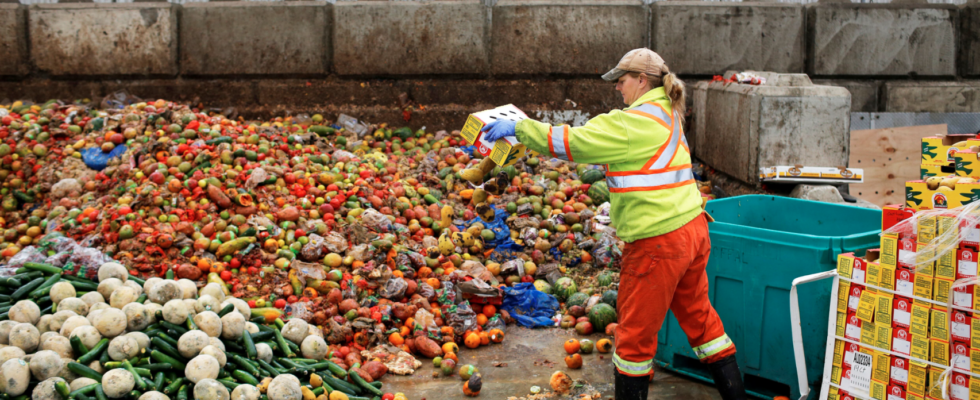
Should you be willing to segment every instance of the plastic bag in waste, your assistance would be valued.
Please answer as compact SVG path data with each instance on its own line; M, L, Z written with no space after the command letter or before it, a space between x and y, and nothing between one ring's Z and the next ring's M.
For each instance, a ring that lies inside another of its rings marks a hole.
M391 222L387 217L376 210L372 209L368 209L362 213L362 220L365 225L372 230L379 233L386 233L391 232L392 228Z
M70 238L64 236L59 231L54 233L48 234L41 239L39 243L40 247L45 250L52 251L57 253L72 249L76 245L75 241Z
M323 258L326 252L325 239L314 233L309 235L309 242L303 246L300 253L300 258L306 261L314 261Z
M408 283L403 279L389 279L387 283L383 287L380 293L382 297L395 301L401 300L403 298L408 287Z
M489 318L487 322L483 328L485 332L489 332L494 329L498 329L505 333L506 333L506 323L503 322L499 315L496 315L490 318Z
M72 253L69 262L75 265L77 269L77 275L91 279L97 276L100 265L113 260L99 250L94 248L78 246Z
M106 168L110 159L122 156L127 151L127 147L123 145L116 146L112 151L107 153L102 151L102 149L98 147L87 148L80 151L84 163L90 168L94 170L100 171Z
M253 190L260 184L266 181L270 176L262 167L253 169L250 176L246 181L245 186L248 190Z
M367 134L369 129L367 124L360 121L355 118L345 114L340 114L337 119L336 123L344 128L349 131L356 133L359 137Z
M326 278L326 274L322 265L317 263L309 263L298 260L294 260L289 265L291 269L295 270L297 279L305 286L307 280L322 280Z
M493 275L489 271L481 262L473 260L469 260L462 263L460 267L461 270L466 272L470 276L477 279L484 281L489 281L493 279Z
M353 247L348 254L356 260L361 261L365 261L373 257L373 252L368 244L361 244Z
M555 297L539 291L530 283L519 283L511 287L503 288L505 295L500 309L506 310L520 325L527 327L549 327L555 325L551 318L558 311L559 303Z
M347 250L348 246L347 240L338 232L332 230L324 239L324 246L330 251L336 253L342 253Z
M424 283L419 283L418 288L416 292L423 298L427 299L431 299L435 294L435 290L429 284L422 282Z
M501 265L500 270L500 275L508 275L515 274L518 276L524 276L524 260L518 258L506 262Z
M28 246L20 251L9 260L6 266L15 269L22 267L25 263L29 262L44 263L47 257L45 255L41 250L33 246Z
M309 321L313 319L314 314L311 309L313 303L309 302L298 302L287 305L284 310L284 311L289 314L291 318L297 318Z
M82 192L82 186L76 179L66 178L58 182L51 187L51 197L56 199L72 197L78 197L76 196Z
M469 301L464 301L456 305L450 307L446 312L446 323L451 326L452 326L456 335L462 335L467 331L473 329L477 326L477 321L476 314L470 306Z

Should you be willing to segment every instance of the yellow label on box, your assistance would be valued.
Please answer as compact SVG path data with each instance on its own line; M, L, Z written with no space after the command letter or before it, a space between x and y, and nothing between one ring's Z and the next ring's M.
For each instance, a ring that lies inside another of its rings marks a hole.
M837 268L838 274L842 277L850 279L852 276L852 272L854 261L853 255L844 254L838 255L838 261Z
M973 304L972 308L975 310L980 310L980 285L973 285L973 294L974 292L973 300Z
M880 286L879 282L881 273L881 267L879 263L875 262L870 262L866 264L867 268L865 282L868 284L873 285Z
M887 388L886 383L873 380L870 383L870 395L873 399L878 400L889 400L886 398Z
M927 299L932 299L933 297L932 291L933 287L933 279L930 275L917 273L916 272L914 280L914 294L915 296Z
M877 329L875 325L876 324L864 322L866 323L862 323L861 334L861 338L860 342L868 346L875 346L877 338Z
M924 360L929 358L930 352L930 342L928 337L924 336L915 335L911 335L911 350L910 355L913 357Z
M947 311L944 309L932 309L931 312L930 337L938 339L947 342L949 341L949 317Z
M917 233L918 241L922 243L927 243L932 241L935 237L937 230L937 221L936 217L932 215L922 216L917 219Z
M969 400L980 400L980 379L972 378L970 380L970 389Z
M831 379L832 383L839 385L842 371L842 367L839 367L835 366L833 367L832 368L832 372Z
M935 277L951 281L955 280L956 264L955 251L947 251L949 252L942 253L936 263Z
M831 386L828 391L829 391L828 396L828 400L839 400L839 389Z
M874 314L877 303L877 294L870 290L864 290L861 295L856 316L867 324L873 322Z
M909 362L908 383L907 391L912 394L923 396L925 395L926 389L927 369L926 364L913 361Z
M846 314L838 311L837 316L837 320L836 327L835 336L841 337L845 337L846 321Z
M974 152L962 151L958 151L953 154L955 172L957 176L968 177L977 177L980 173L980 160L978 160L978 154Z
M839 340L835 340L835 344L833 364L831 365L837 366L842 366L843 357L845 353L845 346L846 342Z
M910 329L910 333L917 335L925 336L929 336L929 323L930 309L921 305L915 304L912 306Z
M949 300L949 296L951 287L954 281L939 278L935 278L934 283L933 300L943 303L947 303Z
M931 339L930 342L931 346L930 357L931 362L945 366L949 366L949 346L948 342L936 339Z
M934 259L935 254L935 250L927 243L919 241L917 244L916 259L916 278L920 275L925 275L931 278L935 273L935 261L926 261Z
M888 382L889 380L891 365L890 366L891 359L889 354L884 352L876 352L873 359L872 379L882 382Z
M945 369L938 368L934 366L929 366L928 369L929 380L927 384L928 384L928 395L931 397L942 399L942 388L940 384L936 384L942 381L941 377ZM840 370L837 373L837 381L839 384L840 378Z
M971 318L971 348L980 349L980 318Z
M886 233L881 236L880 244L881 242L881 253L879 261L879 264L883 266L888 266L894 269L897 265L898 239L899 235L896 233Z
M909 393L906 393L906 400L923 400L925 399L921 396Z
M980 349L970 349L971 365L971 373L980 373ZM977 380L980 382L980 379Z
M952 215L941 215L937 217L937 235L942 235L951 230L958 231L959 227L959 221L957 217Z
M846 313L847 312L850 293L850 283L846 281L841 280L839 285L837 307L837 311Z
M876 342L875 347L883 349L891 349L892 329L891 325L887 324L875 323L877 331L876 336Z
M882 292L877 295L877 304L875 312L875 321L878 323L891 324L892 320L892 311L893 295L886 292Z
M892 266L880 265L880 269L879 286L885 289L895 291L895 271L896 267Z

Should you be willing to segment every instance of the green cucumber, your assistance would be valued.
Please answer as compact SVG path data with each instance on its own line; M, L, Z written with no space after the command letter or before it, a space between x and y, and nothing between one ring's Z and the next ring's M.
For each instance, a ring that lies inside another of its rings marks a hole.
M235 310L235 305L233 304L228 304L219 311L218 316L222 317L231 312Z
M156 376L153 382L153 390L158 391L162 391L164 387L164 385L165 373L161 371L162 372L157 372Z
M279 375L279 372L271 365L267 362L263 360L259 359L258 362L262 369L267 372L270 376L274 378Z
M178 392L177 399L178 400L187 400L189 399L190 389L190 385L186 384L182 386L181 386Z
M147 386L145 382L137 371L136 371L128 360L123 360L122 362L123 366L126 370L130 372L134 379L137 387L140 391L146 391L146 386Z
M352 370L348 372L348 377L355 383L363 389L370 393L376 396L382 396L383 392L379 389L369 384L357 373Z
M238 369L231 373L232 377L241 382L252 385L259 385L259 380L252 375L242 369Z
M179 354L178 350L162 339L158 337L151 339L151 343L156 350L152 351L157 353L158 351L171 357L175 360L186 360ZM159 362L166 363L167 361L160 360L153 358L155 361ZM179 368L183 370L183 367Z
M259 374L257 368L250 363L245 359L233 353L227 353L226 355L228 359L245 370L246 371L254 376Z
M183 370L186 368L186 364L157 350L151 351L151 358L155 361L162 363L167 363L172 365L175 369L179 370Z
M323 361L327 364L327 369L332 373L341 379L347 379L347 371L335 363L328 360Z
M217 381L225 386L230 390L228 391L232 391L240 385L229 378L225 378L223 379L218 379Z
M167 321L161 321L160 323L163 327L168 329L173 330L176 332L181 336L189 331L187 329L171 323Z
M162 393L169 395L176 393L185 382L185 378L177 378L171 383L163 389Z
M40 263L28 262L23 265L26 269L38 271L47 274L55 274L59 275L62 273L62 269L48 264Z
M59 381L55 383L55 388L59 395L61 395L63 399L68 399L70 395L70 391L69 387L67 383L63 381Z
M69 398L74 398L80 395L86 395L95 391L99 383L94 383L78 389L69 393Z
M87 365L98 358L101 353L107 349L109 343L109 339L103 337L90 351L83 353L78 353L83 355L77 359L77 362L83 365ZM81 345L84 347L84 344Z
M244 329L242 338L245 345L246 354L249 359L255 360L257 357L257 351L252 337L250 333ZM228 306L233 306L232 304Z
M29 293L34 290L42 284L46 279L42 277L39 277L30 282L16 290L11 296L12 300L19 300Z
M286 342L286 339L282 335L280 330L276 330L274 332L277 341L280 347L280 351L288 357L295 357L295 355Z
M102 374L101 374L86 366L75 362L69 362L67 366L69 370L77 375L95 380L101 382L102 378Z
M70 344L75 354L79 354L83 355L88 353L89 349L82 343L81 338L77 336L70 337ZM106 338L101 340L107 340Z
M95 391L97 400L108 400L108 399L100 382L97 386ZM101 382L101 379L97 380Z

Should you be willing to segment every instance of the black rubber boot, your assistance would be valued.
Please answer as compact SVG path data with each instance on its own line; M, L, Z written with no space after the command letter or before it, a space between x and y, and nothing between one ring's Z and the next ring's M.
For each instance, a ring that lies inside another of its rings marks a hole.
M723 400L745 400L747 397L738 365L735 356L733 355L708 365L717 388Z
M650 377L646 376L634 377L622 374L617 370L614 369L615 381L615 400L647 400L650 381Z

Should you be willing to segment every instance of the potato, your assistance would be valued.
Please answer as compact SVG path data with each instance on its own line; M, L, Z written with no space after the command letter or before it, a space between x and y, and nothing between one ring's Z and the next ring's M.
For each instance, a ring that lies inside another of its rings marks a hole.
M9 359L0 366L0 375L2 375L3 389L4 393L11 396L17 396L25 393L29 384L30 376L30 370L27 364L23 359Z
M180 298L181 292L180 286L175 282L171 280L162 280L153 286L147 293L148 299L159 304L165 304L171 300Z
M193 389L193 398L196 400L229 400L230 398L228 390L224 385L213 379L203 379L196 383Z
M90 385L100 383L93 379L89 378L81 377L83 378L78 378L72 381L69 386L70 391L74 391L79 389Z
M56 336L61 337L60 333L58 332L51 331L47 332L41 333L40 340L41 345L42 345L46 342L45 341L52 337ZM7 345L0 345L0 349L1 348Z
M220 306L222 310L227 304L233 304L235 307L235 311L240 313L248 319L251 318L251 310L247 303L243 300L237 298L231 297L226 297Z
M289 374L281 374L273 379L268 388L267 393L269 400L299 400L303 398L298 378Z
M221 337L223 339L235 340L236 341L242 337L244 332L246 319L242 314L235 312L231 312L220 318L222 328Z
M83 295L82 295L81 299L87 303L91 307L97 303L105 303L105 298L98 292L89 292Z
M321 329L315 325L311 324L308 324L308 335L315 336L317 336L321 338L324 338L323 333Z
M219 338L215 337L209 337L209 345L213 346L223 351L226 351L226 348L224 344Z
M197 314L196 308L197 306L197 300L195 299L182 299L183 302L187 310L189 315L192 317Z
M273 357L273 352L270 346L264 343L256 343L257 358L267 362L271 362Z
M73 337L78 337L84 345L90 349L97 345L102 338L103 337L100 331L94 326L81 326L72 331L72 333L69 337L69 339Z
M304 358L319 360L324 359L329 349L324 339L318 336L310 335L305 338L301 345L301 351Z
M137 400L171 400L168 396L158 391L152 391L142 394Z
M97 292L101 294L104 299L109 299L111 295L117 288L122 286L123 282L117 278L109 278L100 282L97 288Z
M69 310L61 310L53 315L54 319L50 327L52 331L60 332L61 328L67 319L73 316L79 315L73 311Z
M109 308L113 308L107 303L96 303L89 307L89 312L87 316L91 319L92 317L92 313L95 311L104 310Z
M26 352L18 347L14 346L8 346L0 349L0 365L9 360L17 358L22 358L26 356Z
M216 312L220 311L220 303L217 299L210 295L203 295L198 298L195 307L196 313L201 313L205 311L209 311Z
M150 278L145 280L143 285L142 287L143 293L147 293L148 294L150 290L153 286L159 282L160 282L164 279L162 279L158 277L152 277Z
M39 320L36 325L39 331L42 335L47 332L51 332L51 325L54 321L54 315L43 315Z
M14 304L9 310L9 319L16 322L29 323L33 325L36 325L40 318L40 308L33 302L29 300L21 300Z
M118 279L121 281L127 281L129 274L125 266L117 262L111 261L100 265L98 273L99 282L103 282L110 278Z
M67 382L71 382L79 378L77 375L68 368L68 364L75 361L73 358L62 358L63 367L60 373L59 372L59 377L63 378ZM100 370L92 369L98 372ZM101 365L98 366L101 368Z
M216 379L219 373L220 367L219 362L213 356L207 355L198 355L188 362L185 369L185 376L192 382L197 383L205 379Z
M18 322L6 320L8 321L0 321L0 344L9 344L8 338L10 331Z
M103 336L112 338L121 334L124 332L127 326L127 321L126 314L121 310L113 308L106 308L95 322L95 326Z
M94 360L93 362L89 363L88 367L99 373L103 373L104 374L106 370L101 364L102 363L98 360Z
M133 375L125 369L112 369L104 374L101 382L106 396L110 398L121 398L126 396L132 391L135 386L135 381Z
M192 330L182 335L178 341L178 352L185 358L190 359L198 355L202 349L210 344L209 336L204 332L200 330Z
M59 377L52 377L37 384L32 393L31 400L62 400L62 396L57 391L55 385L59 382L67 383L65 380Z
M131 287L125 286L120 286L114 290L110 296L109 303L114 308L122 309L126 305L135 301L139 296L136 292L136 290Z
M145 349L149 347L151 339L150 340L149 336L142 332L131 332L124 335L130 337L137 341L140 349Z
M58 303L58 310L60 311L65 310L72 311L79 315L87 315L90 310L90 306L83 300L73 297L64 299Z
M139 303L130 303L125 305L122 309L127 318L127 329L130 331L140 331L146 328L150 323L149 321L150 317L146 310L144 305Z
M197 286L195 282L188 279L181 279L176 282L180 288L181 298L186 299L196 299L198 292Z
M255 386L247 384L241 384L234 389L231 394L231 400L258 400L261 395L260 391Z
M221 284L214 282L209 283L199 291L199 297L202 297L206 295L209 295L216 299L219 303L224 301L226 296L223 288Z
M38 351L31 359L29 363L29 367L35 379L42 381L53 377L57 377L64 365L62 363L62 358L57 352L46 350Z
M92 326L91 322L85 317L79 316L72 316L67 319L62 326L60 332L62 336L69 337L73 331L75 329L82 326Z
M115 361L120 361L134 358L139 352L140 347L138 342L133 338L125 335L121 335L114 338L110 341L108 349L109 355L110 358Z
M193 319L194 323L203 331L212 337L219 337L222 332L222 321L215 312L209 311L204 311L194 316Z
M163 308L162 314L165 321L178 325L184 324L188 316L188 312L183 300L174 299L167 302Z
M56 334L41 341L40 348L42 350L52 351L58 354L62 358L73 358L74 354L68 338Z
M39 344L40 338L40 333L36 327L28 323L19 323L12 328L9 335L9 344L20 348L26 352L29 353L33 352Z
M163 308L163 305L157 304L148 300L143 303L149 317L148 321L151 325L158 322L156 316L157 312L162 312Z
M260 332L260 330L258 327L258 325L252 322L246 322L245 326L245 330L254 335L255 334Z
M209 355L213 357L218 361L221 368L224 368L227 362L227 357L224 351L214 346L208 345L203 348L200 352L200 354Z
M54 284L51 289L49 293L51 300L53 304L59 304L61 300L72 297L76 297L76 291L74 287L69 282L61 281Z
M91 309L86 317L90 323L94 326L95 323L105 311L105 308L102 308L98 309ZM112 308L107 306L106 306L106 308Z
M293 342L298 344L303 342L303 341L309 333L309 324L304 320L297 318L293 318L286 323L282 330L282 335Z
M123 286L133 288L137 294L137 298L138 297L144 293L143 288L144 287L140 285L134 281L126 281Z

